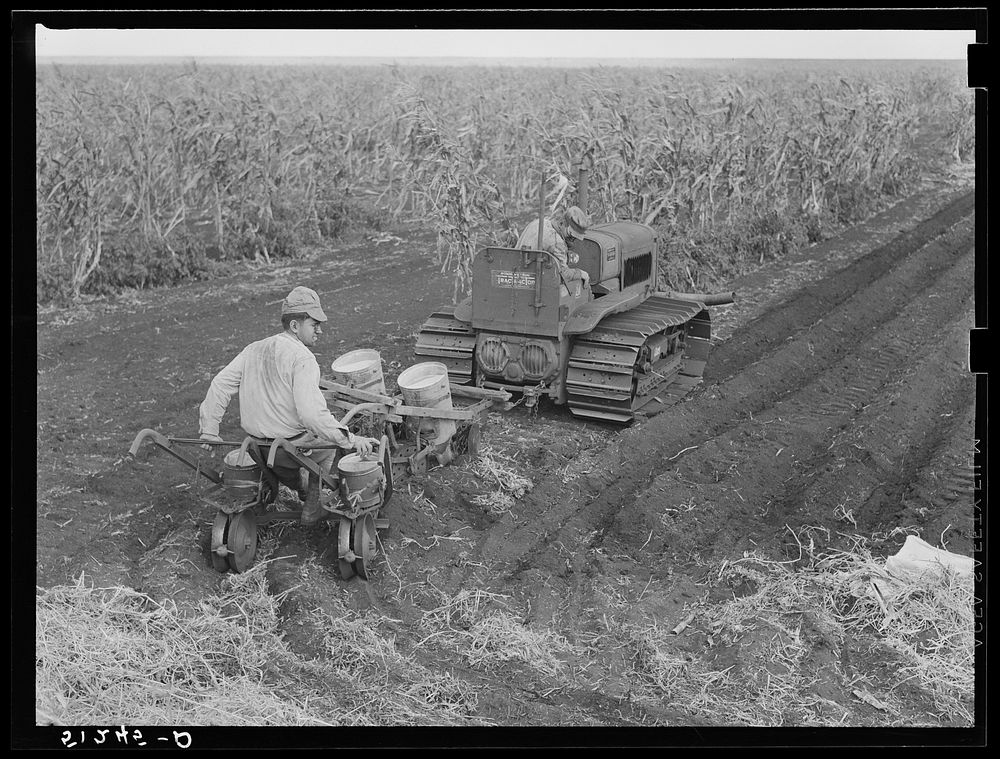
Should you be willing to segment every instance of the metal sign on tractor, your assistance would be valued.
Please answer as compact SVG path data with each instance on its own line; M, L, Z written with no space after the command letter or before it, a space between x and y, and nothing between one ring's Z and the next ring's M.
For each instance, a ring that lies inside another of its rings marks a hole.
M575 416L626 424L654 414L679 400L700 382L710 348L711 322L707 306L732 303L733 293L703 294L658 291L657 233L651 226L629 220L592 225L580 239L568 238L567 245L589 277L589 284L578 280L565 288L554 255L546 250L485 247L472 262L472 294L456 306L443 308L431 315L420 330L414 354L420 359L445 362L453 383L508 391L522 396L526 406L534 408L541 396L566 405ZM588 168L580 166L576 204L586 212L588 200ZM544 220L544 208L540 208L539 230Z

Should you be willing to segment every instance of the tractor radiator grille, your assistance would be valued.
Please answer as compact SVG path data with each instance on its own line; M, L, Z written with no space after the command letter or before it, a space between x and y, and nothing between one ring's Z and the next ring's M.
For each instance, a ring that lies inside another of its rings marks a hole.
M498 374L502 372L508 361L508 353L501 339L493 337L482 339L478 349L478 360L483 369L492 374Z
M550 361L545 351L542 346L536 343L529 343L523 348L520 358L520 362L522 365L526 376L536 378L540 378L546 373L550 366Z
M507 382L520 383L527 381L536 383L550 377L558 368L559 357L558 346L554 341L534 339L516 335L505 334L501 335L480 333L475 355L480 369L486 376L501 377Z
M630 259L624 261L624 276L623 287L627 287L634 284L645 281L651 276L652 270L652 251Z

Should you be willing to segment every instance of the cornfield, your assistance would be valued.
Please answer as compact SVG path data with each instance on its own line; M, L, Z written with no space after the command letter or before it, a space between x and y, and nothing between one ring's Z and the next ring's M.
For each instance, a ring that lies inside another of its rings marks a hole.
M634 219L659 228L663 286L700 289L800 243L820 239L828 228L857 221L916 182L927 165L913 150L919 145L946 160L971 160L975 144L973 98L956 67L940 64L856 64L658 69L442 68L205 65L192 62L175 65L39 65L36 76L36 173L38 300L166 284L210 274L217 261L289 257L338 238L348 230L404 222L424 223L437 234L437 262L454 277L456 298L467 290L470 259L483 243L507 240L537 204L539 180L546 180L553 206L569 198L561 193L582 155L593 158L590 211L595 220Z

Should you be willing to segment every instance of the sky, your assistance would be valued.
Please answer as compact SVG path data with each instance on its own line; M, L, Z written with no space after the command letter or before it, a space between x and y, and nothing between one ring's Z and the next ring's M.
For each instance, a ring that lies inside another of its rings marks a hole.
M975 42L975 30L694 30L420 29L156 29L48 29L36 25L36 57L251 57L496 58L674 59L679 58L910 59L965 60L968 45Z

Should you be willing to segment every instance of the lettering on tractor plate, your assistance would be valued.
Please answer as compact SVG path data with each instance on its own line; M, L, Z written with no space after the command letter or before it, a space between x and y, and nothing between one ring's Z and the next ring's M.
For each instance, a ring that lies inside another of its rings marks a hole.
M534 289L536 281L535 274L528 272L497 270L491 270L493 282L493 286L497 288L516 289Z
M607 248L606 255L606 261L611 261L615 259L616 253L616 246L612 245Z

